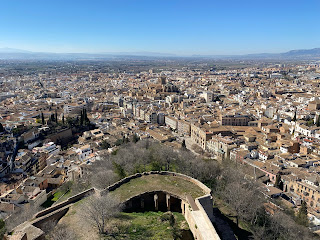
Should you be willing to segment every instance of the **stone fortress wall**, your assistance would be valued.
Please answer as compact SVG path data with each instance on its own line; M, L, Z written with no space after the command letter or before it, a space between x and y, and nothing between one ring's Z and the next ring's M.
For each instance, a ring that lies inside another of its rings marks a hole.
M144 175L160 174L161 175L176 176L193 183L203 190L205 195L195 199L195 200L190 196L176 196L165 191L161 191L153 192L155 206L155 210L159 210L157 209L159 202L159 197L164 194L164 198L168 207L167 210L170 210L170 201L174 202L177 198L181 200L181 211L189 225L190 229L193 234L195 239L202 240L221 240L212 223L213 219L213 203L210 189L198 180L186 175L178 173L163 171L153 171L149 172L139 173L124 178L101 191L94 188L89 189L69 198L65 201L48 208L35 214L32 219L16 227L13 234L12 239L18 239L17 236L27 232L27 236L32 234L32 238L27 238L40 240L44 239L44 232L41 230L45 224L50 221L57 221L65 215L68 211L70 206L75 203L86 197L96 193L102 195L113 191L133 179L138 178ZM134 196L132 199L144 194L151 194L149 193L142 193L137 196ZM129 198L124 202L130 202Z

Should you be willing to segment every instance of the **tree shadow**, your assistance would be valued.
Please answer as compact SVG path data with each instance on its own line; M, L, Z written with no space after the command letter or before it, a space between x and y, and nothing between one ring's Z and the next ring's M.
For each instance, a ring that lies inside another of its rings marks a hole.
M243 240L247 240L252 239L252 233L237 226L237 224L223 214L221 212L218 208L214 208L213 211L214 216L215 220L214 223L213 223L218 233L222 240L236 240L234 239Z

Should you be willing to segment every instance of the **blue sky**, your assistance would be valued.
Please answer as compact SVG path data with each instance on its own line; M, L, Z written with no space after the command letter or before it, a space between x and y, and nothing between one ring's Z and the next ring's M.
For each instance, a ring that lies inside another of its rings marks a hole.
M0 4L0 47L18 48L33 51L62 52L139 52L143 51L152 52L173 53L181 55L190 54L236 54L270 52L281 52L293 49L304 49L320 47L320 0L299 1L275 0L228 0L194 0L190 1L170 0L76 0L2 0Z

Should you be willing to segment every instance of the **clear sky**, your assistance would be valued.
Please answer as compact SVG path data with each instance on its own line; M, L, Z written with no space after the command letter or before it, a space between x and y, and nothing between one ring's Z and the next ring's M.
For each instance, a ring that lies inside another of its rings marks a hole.
M218 0L83 0L2 0L0 4L0 47L18 48L33 51L62 52L139 52L143 51L182 54L235 54L273 52L281 52L294 49L306 49L320 47L320 0Z

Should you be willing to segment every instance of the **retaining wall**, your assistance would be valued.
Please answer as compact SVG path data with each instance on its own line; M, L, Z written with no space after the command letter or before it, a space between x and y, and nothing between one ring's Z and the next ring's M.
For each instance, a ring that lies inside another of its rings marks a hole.
M67 206L59 209L44 216L38 218L31 222L32 225L41 229L43 228L48 221L52 221L57 222L67 213L70 207L71 206Z
M91 194L96 191L94 190L96 189L93 188L89 189L76 195L71 197L64 201L58 204L41 211L34 215L36 216L33 217L38 218L53 212L68 205L76 202L80 200L86 196Z

